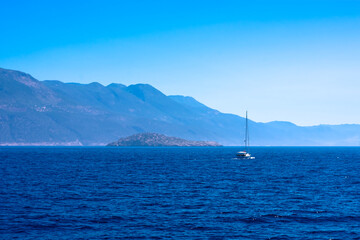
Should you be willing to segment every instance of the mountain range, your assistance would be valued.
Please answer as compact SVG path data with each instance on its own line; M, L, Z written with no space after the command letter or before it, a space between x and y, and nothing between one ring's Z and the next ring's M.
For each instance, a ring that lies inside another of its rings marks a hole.
M90 84L68 83L52 80L39 81L28 74L18 71L0 68L0 145L105 145L116 140L136 133L153 132L186 139L200 141L215 141L225 145L243 145L245 122L243 117L232 114L223 113L208 107L191 97L183 96L167 96L149 84L138 84L127 86L115 83L105 86L95 82ZM251 140L251 145L274 146L358 146L360 142L360 124L326 125L320 125L308 127L301 127L289 122L279 121L264 123L249 120L249 125Z

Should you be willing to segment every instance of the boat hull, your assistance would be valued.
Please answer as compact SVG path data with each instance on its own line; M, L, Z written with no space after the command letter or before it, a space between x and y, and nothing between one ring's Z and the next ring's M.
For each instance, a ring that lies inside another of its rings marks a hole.
M249 159L253 158L250 154L244 151L240 151L242 152L239 152L235 155L239 158L245 159Z

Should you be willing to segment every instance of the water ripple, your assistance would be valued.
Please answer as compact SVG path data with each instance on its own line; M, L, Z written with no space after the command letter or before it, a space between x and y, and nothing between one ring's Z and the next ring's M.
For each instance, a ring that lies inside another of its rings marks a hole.
M360 167L360 148L254 148L253 153L257 159L244 161L233 158L237 148L64 148L57 147L36 148L0 147L0 239L215 239L360 239L360 176L357 171Z

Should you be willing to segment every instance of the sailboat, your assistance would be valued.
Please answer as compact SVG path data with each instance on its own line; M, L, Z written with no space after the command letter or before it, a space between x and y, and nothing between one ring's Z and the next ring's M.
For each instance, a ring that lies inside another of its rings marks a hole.
M252 157L250 153L249 152L249 138L248 121L248 114L246 110L246 121L245 132L245 136L244 143L245 147L244 151L241 151L237 152L236 156L239 158L244 159L255 159L255 157Z

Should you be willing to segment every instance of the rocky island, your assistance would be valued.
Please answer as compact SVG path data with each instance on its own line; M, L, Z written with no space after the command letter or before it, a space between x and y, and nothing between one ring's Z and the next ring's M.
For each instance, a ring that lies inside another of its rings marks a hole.
M167 146L188 147L214 147L221 146L219 143L211 141L192 141L179 138L166 136L162 134L152 133L141 133L133 135L124 138L120 138L118 141L110 143L106 146L139 146L158 147Z

